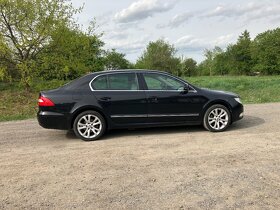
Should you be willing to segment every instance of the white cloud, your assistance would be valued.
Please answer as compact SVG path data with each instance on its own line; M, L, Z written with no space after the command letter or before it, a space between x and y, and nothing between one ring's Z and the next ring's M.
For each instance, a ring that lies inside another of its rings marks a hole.
M142 37L137 39L109 39L105 40L106 46L107 48L112 49L116 49L121 52L126 54L137 53L142 52L142 51L146 46L151 38L149 35L146 35Z
M102 14L95 17L96 20L98 25L102 25L102 26L106 25L105 26L109 24L112 20L112 11L108 12Z
M227 34L229 35L224 35L220 36L213 40L202 38L197 38L191 35L187 35L180 38L175 42L175 47L176 47L180 50L178 51L191 52L201 52L205 50L206 49L210 49L215 47L216 46L220 46L218 47L224 48L231 43L235 42L236 40L236 36L233 35L235 34Z
M104 38L111 39L115 39L122 40L128 38L129 34L127 32L123 31L116 31L112 30L114 31L109 31L111 32L106 34L105 33Z
M166 24L160 24L156 27L161 28L162 28L166 27L175 28L187 22L192 18L194 17L194 13L190 12L186 12L182 14L177 14Z
M263 6L264 5L253 3L248 3L250 4L242 5L220 5L218 6L213 10L202 16L207 17L238 17L246 15L249 13L251 13L260 10Z
M177 27L183 23L184 23L190 19L190 18L194 17L194 14L190 12L187 12L179 15L175 15L172 19L169 24L172 27Z
M264 7L250 15L248 18L250 20L255 20L265 18L270 18L275 19L280 18L280 4L276 4L278 5L272 5Z
M235 42L236 40L236 36L233 35L235 34L227 34L229 35L224 35L220 36L211 42L209 43L213 46L211 47L218 46L222 48L226 47L227 46L231 43Z
M195 37L191 35L187 35L177 39L177 41L175 43L175 47L182 51L189 51L187 52L194 51L200 51L204 49L209 47L209 46L206 40L201 38L195 38Z
M280 16L274 18L270 21L273 23L274 23L278 24L280 21Z
M233 18L244 18L245 22L254 21L252 20L261 19L265 19L270 18L270 17L274 19L278 17L280 17L280 7L279 3L273 3L273 2L268 5L268 3L264 4L263 2L254 3L256 2L251 2L251 3L239 5L220 5L218 6L213 10L201 16L201 17L208 18L212 17Z
M140 20L145 19L152 16L156 13L160 13L165 12L171 10L174 6L176 2L177 1L172 0L166 1L168 0L140 0L138 1L133 3L127 8L115 14L115 21L125 23L130 22L134 22Z

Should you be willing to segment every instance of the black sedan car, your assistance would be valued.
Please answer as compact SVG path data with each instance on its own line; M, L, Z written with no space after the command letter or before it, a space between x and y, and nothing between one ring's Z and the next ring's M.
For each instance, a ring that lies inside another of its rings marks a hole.
M165 72L146 70L115 70L89 74L73 81L55 90L44 91L40 92L38 101L39 109L37 117L40 125L45 128L56 129L73 130L78 137L86 141L99 139L107 129L161 126L186 125L197 125L202 124L208 130L212 132L220 132L226 130L230 124L242 118L243 116L243 106L238 95L232 93L199 88L179 78Z

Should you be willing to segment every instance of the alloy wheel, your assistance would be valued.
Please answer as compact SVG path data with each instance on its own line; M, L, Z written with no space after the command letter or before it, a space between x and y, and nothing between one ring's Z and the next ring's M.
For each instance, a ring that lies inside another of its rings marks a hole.
M94 138L99 135L102 130L102 123L98 116L91 114L86 114L79 119L77 123L77 130L81 136L87 139L91 139Z
M227 112L227 111L222 108L215 108L209 113L208 118L208 123L211 128L217 131L224 129L228 124L229 122L229 116Z

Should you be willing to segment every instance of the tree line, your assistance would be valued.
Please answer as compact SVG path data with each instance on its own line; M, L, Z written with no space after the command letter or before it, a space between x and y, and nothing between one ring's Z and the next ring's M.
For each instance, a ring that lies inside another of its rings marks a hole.
M159 40L154 42L150 42L141 57L136 61L135 68L163 69L174 74L181 76L222 75L280 75L280 27L273 30L269 30L256 36L256 38L252 40L250 37L250 33L246 30L240 35L236 43L228 45L224 50L217 46L212 49L206 49L204 53L205 60L198 64L195 60L191 58L177 57L176 54L177 51L174 46L163 40Z
M177 55L177 49L171 44L161 39L149 43L144 51L134 64L130 63L125 57L125 54L117 52L115 49L107 50L103 49L105 44L102 40L102 34L97 34L96 29L95 21L91 22L89 27L85 30L73 19L74 15L82 11L83 8L74 8L68 0L0 0L0 80L5 81L19 81L27 87L28 87L34 78L42 78L46 80L59 79L59 80L76 78L87 73L107 69L126 69L130 68L143 69L154 69L163 70L181 76L206 75L248 75L261 74L265 75L280 74L280 28L270 30L260 34L252 40L248 31L244 31L239 37L236 43L230 45L224 50L219 47L209 50L205 50L205 60L198 64L193 58L186 58Z

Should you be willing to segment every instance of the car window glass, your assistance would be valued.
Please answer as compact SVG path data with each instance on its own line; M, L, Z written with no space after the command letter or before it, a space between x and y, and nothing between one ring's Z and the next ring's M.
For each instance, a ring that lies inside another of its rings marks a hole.
M105 75L101 76L98 76L97 79L96 77L92 83L93 89L98 90L108 90L107 76Z
M135 73L121 73L117 74L110 74L108 75L108 79L109 89L112 90L138 90L138 82L137 77Z
M171 77L165 75L157 74L144 73L143 75L148 88L148 90L179 90L184 88L185 84Z

